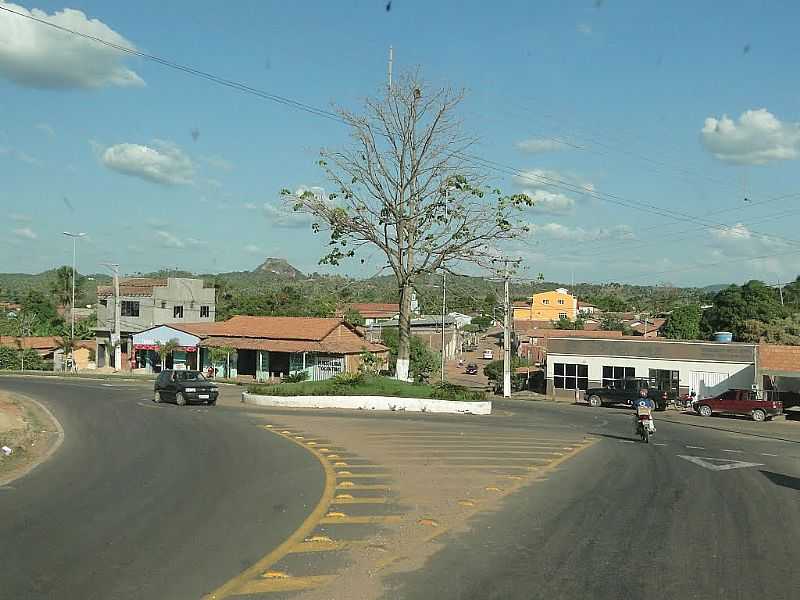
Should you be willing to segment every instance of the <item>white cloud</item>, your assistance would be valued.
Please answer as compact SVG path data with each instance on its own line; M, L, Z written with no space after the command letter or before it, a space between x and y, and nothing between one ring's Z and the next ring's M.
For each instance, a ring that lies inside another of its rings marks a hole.
M186 246L185 242L170 232L165 230L156 230L155 234L163 247L180 249Z
M12 230L12 233L17 237L23 239L34 240L38 239L38 235L29 227L23 227Z
M243 208L247 210L257 210L257 205L253 203L249 203L249 202L243 204Z
M254 244L249 244L245 246L244 246L243 250L247 253L249 254L258 255L263 254L263 253L262 249L258 246Z
M11 220L18 222L28 222L32 221L32 216L27 214L21 213L12 213L8 215Z
M551 214L567 214L574 211L575 199L558 192L553 192L543 189L524 189L523 193L527 194L533 201L533 211Z
M540 237L574 241L592 241L610 239L617 239L621 240L632 239L635 237L632 229L629 225L617 225L609 227L600 227L587 229L579 226L575 227L570 227L554 222L542 224L534 224L530 225L530 236L534 238Z
M191 184L194 174L194 166L190 158L175 144L161 140L154 140L151 146L128 143L119 144L106 148L101 157L103 164L109 168L121 173L133 176L156 183L170 185Z
M520 141L515 144L516 148L522 151L530 153L540 153L564 150L572 145L556 138L530 138L525 140Z
M288 206L280 202L265 202L263 205L263 211L264 215L270 223L279 227L288 228L305 228L310 226L314 219L310 214L294 211L291 206Z
M139 75L122 64L124 53L99 43L66 33L26 18L0 11L0 75L20 85L29 87L58 89L144 86L144 82ZM3 3L8 9L129 48L135 48L131 42L98 19L90 19L80 10L66 8L51 15L39 9L27 9L16 4Z
M0 147L0 156L7 156L28 164L37 166L41 165L41 161L33 157L22 151L17 150L5 147Z
M716 239L722 241L744 241L751 240L753 236L752 232L742 223L738 223L733 226L716 228L711 230L711 235Z
M579 33L586 35L591 35L592 33L592 28L590 24L584 23L581 23L577 24L576 29Z
M191 237L187 237L189 238L186 238L186 243L190 246L207 246L208 242Z
M765 164L772 161L796 159L800 154L800 123L782 122L765 108L745 111L736 122L725 115L720 119L712 117L707 118L701 131L701 140L707 150L720 160L737 164Z
M550 214L568 214L574 211L576 204L576 199L570 194L574 193L582 200L585 196L582 191L589 193L594 191L594 185L583 181L572 175L566 175L552 170L538 169L526 170L514 177L514 181L522 187L522 192L527 194L533 200L534 204L531 211ZM564 190L565 185L569 188L579 188L573 192L569 189Z
M784 251L789 248L788 241L779 238L754 232L741 222L732 226L715 228L710 230L711 235L715 249L720 255L734 258L738 256L744 257L766 255L776 251Z
M54 128L49 124L45 122L39 122L34 127L38 130L44 133L50 137L55 137L56 134Z

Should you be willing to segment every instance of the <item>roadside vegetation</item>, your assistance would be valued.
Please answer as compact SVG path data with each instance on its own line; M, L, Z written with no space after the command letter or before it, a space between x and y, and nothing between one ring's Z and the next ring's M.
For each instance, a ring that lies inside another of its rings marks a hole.
M412 398L428 398L458 401L485 401L485 394L481 391L470 390L462 386L444 382L435 384L405 382L387 377L357 373L345 373L330 379L316 382L304 381L295 383L265 384L255 384L248 386L248 392L255 394L277 396L381 396Z

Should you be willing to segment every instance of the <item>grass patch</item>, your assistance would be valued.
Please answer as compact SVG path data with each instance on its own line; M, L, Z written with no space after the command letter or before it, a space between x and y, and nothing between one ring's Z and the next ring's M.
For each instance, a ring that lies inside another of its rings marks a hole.
M378 396L413 398L428 398L461 401L485 401L485 394L481 391L476 391L452 384L439 384L409 383L385 377L369 376L354 377L348 373L344 376L323 381L273 384L253 384L247 387L250 393L262 395L281 396Z

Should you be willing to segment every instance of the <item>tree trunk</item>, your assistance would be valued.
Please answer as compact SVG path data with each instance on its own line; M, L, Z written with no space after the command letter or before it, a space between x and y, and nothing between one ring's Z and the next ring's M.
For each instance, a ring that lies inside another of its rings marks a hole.
M410 347L411 325L411 301L413 292L413 288L410 282L404 282L400 288L400 309L398 327L398 342L397 357L395 369L396 372L395 379L407 381L410 379Z

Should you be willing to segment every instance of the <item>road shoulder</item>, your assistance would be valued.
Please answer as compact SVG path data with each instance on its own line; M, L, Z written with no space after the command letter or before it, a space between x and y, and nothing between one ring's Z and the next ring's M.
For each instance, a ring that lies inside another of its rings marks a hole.
M0 391L0 446L10 447L11 455L0 454L0 486L4 486L26 475L54 454L65 438L62 426L49 410L36 400L23 395Z

